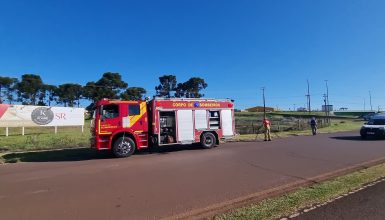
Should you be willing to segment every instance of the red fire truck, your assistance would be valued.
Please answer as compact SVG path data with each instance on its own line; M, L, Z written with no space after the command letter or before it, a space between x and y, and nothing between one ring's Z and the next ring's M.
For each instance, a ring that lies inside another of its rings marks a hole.
M158 147L177 144L185 144L200 143L205 148L211 148L218 144L220 139L225 139L232 138L235 134L234 111L234 106L232 100L200 99L155 98L150 101L132 101L112 100L104 99L97 102L95 108L94 117L91 128L92 136L90 145L98 150L111 150L116 157L126 157L132 155L135 151L154 146Z

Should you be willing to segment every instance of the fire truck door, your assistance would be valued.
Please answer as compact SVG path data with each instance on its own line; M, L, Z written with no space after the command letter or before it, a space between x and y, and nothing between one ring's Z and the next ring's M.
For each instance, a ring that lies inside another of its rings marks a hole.
M110 105L106 105L102 106L100 114L99 133L102 134L110 134L116 130L119 126L121 122L121 117L119 117L119 113L120 113L119 109L119 105L113 104L108 104Z
M178 141L182 143L192 143L194 140L194 134L193 121L193 117L192 110L178 110L177 113Z
M130 103L128 106L128 119L127 117L123 123L123 127L127 127L131 128L138 136L140 138L136 140L138 148L147 147L148 145L148 130L147 115L146 102L139 102L139 101L136 103Z
M126 123L122 123L124 127L129 127L135 131L140 133L141 132L147 132L148 130L147 115L146 102L140 102L142 103L137 102L139 103L133 103L129 104L128 109L128 115L129 117Z
M230 110L222 110L221 113L222 122L222 126L223 136L233 136L233 124L232 111Z

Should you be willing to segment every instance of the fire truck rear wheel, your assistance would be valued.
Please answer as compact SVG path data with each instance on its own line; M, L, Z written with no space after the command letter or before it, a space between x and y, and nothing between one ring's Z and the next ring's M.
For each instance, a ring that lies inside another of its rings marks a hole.
M203 134L201 138L201 144L203 148L209 149L214 147L216 143L216 138L214 134L209 132L207 132Z
M127 137L120 137L116 139L113 146L112 151L114 155L115 156L119 158L128 157L132 155L135 151L135 143L131 138Z

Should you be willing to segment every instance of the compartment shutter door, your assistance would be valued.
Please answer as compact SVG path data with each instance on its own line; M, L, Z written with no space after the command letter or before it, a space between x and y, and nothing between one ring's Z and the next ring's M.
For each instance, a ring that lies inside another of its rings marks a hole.
M181 142L190 142L194 141L194 136L193 119L192 110L178 110L177 112L177 116L178 136L178 141Z
M233 136L233 125L232 114L231 110L222 110L221 112L222 122L222 126L223 136Z
M207 118L207 111L205 110L195 110L195 129L202 130L203 130L207 129L208 125Z

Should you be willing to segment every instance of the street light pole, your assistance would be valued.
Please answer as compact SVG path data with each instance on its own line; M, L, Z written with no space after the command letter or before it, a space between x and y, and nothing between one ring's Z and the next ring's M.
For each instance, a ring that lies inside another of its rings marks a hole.
M324 101L324 109L326 120L327 123L328 121L328 117L326 116L328 116L327 101L327 95L325 94L323 95Z
M306 97L307 95L308 108L309 116L311 113L311 106L310 93L310 89L309 82L307 79L307 93Z
M372 102L371 91L369 91L370 101L371 112L372 110L373 112Z
M266 112L265 97L265 87L262 87L263 101L263 106L264 118L266 118Z
M328 84L328 80L325 80L326 86L326 100L325 104L326 112L327 122L330 123L330 116L329 118L330 114L329 103L329 99Z

